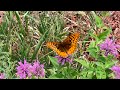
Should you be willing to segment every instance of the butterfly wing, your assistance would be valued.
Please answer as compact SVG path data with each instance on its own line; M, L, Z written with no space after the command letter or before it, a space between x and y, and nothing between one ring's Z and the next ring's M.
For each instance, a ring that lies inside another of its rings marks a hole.
M77 47L77 42L79 38L80 34L81 33L78 32L74 33L68 36L63 42L64 43L70 43L69 46L70 44L69 48L70 47L67 51L67 54L70 55L75 52L75 51Z
M60 56L65 58L66 57L69 55L65 52L61 51L62 48L60 47L61 48L57 48L61 45L60 44L59 42L47 42L46 46L51 49L55 52Z
M71 34L62 42L47 42L47 44L46 44L48 48L52 49L54 51L60 56L64 58L68 57L70 55L75 52L77 45L77 43L80 33L76 32L76 33Z
M78 39L80 35L80 33L78 32L71 34L62 42L65 43L77 44Z
M47 47L55 51L57 50L57 46L60 44L57 42L47 42L46 45Z

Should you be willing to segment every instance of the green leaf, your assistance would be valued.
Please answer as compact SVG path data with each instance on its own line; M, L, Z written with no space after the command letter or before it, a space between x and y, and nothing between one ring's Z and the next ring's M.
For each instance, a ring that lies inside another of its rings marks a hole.
M59 79L59 77L56 77L56 74L52 74L54 75L50 75L49 78L50 79Z
M88 70L84 69L80 72L80 78L85 79L87 79Z
M47 29L44 34L44 35L41 36L41 38L39 38L38 44L36 46L34 52L32 56L32 60L35 59L35 58L37 54L39 49L41 50L41 45L45 40L45 35L47 35L48 31Z
M89 48L95 47L96 43L95 45L95 41L91 41L90 46L89 44Z
M72 79L75 79L78 74L77 70L73 69L74 68L64 67L62 70L62 75L63 73L64 77L70 79L68 78Z
M95 62L95 64L99 67L104 68L104 64L101 62Z
M92 79L93 75L94 72L89 70L87 74L87 77L90 79Z
M61 79L59 78L64 79L64 75L62 73L58 73L54 75L56 76L54 77Z
M89 70L94 71L95 71L96 66L95 68L95 62L91 62L89 66Z
M105 63L105 68L110 68L118 61L110 61L110 60Z
M98 16L95 17L97 27L100 28L104 26L102 19Z
M75 61L76 61L81 64L82 64L83 67L89 68L89 62L85 60L81 60L75 59Z
M106 74L105 69L104 71L101 67L97 67L96 70L96 75L97 79L106 79Z
M57 63L57 59L53 57L49 56L48 56L51 62L54 66L56 68L58 68L59 64Z
M100 62L105 63L106 62L106 58L102 56L99 56L98 59Z
M106 37L110 34L111 30L110 29L106 29L105 31L99 34L98 38L101 40L106 39Z
M87 50L90 54L92 57L97 58L98 57L97 53L97 49L94 47L90 47L92 48L88 48Z
M104 24L102 20L99 16L96 15L94 11L92 11L93 16L94 16L97 27L100 28L104 26Z
M7 58L6 57L2 55L1 57L0 55L0 60Z
M52 68L51 69L47 69L50 73L51 74L56 74L56 70L58 69Z
M0 65L0 71L4 71L4 67L3 69Z
M15 11L15 13L18 23L20 29L22 34L25 35L24 27L23 27L20 17L20 15L18 11Z
M78 74L78 72L74 70L74 71L71 72L72 77L75 78Z
M108 54L107 58L105 59L109 61L114 59L114 55Z
M63 78L65 76L61 73L60 72L56 72L59 71L57 69L55 70L55 68L51 69L48 70L51 72L50 76L48 77L49 79L59 79L59 78ZM56 71L57 70L57 71Z
M94 38L95 38L96 42L100 41L99 40L98 36L92 33L90 33L90 36Z
M109 74L108 75L108 76L111 80L111 78L115 78L115 76L113 72Z

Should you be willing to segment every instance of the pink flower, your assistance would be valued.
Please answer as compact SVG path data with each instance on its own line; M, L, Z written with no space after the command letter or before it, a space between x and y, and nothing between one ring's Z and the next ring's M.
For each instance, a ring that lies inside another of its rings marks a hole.
M33 75L37 77L37 78L40 77L44 77L45 75L44 70L44 66L45 65L41 64L40 63L38 60L34 62L32 67L32 71Z
M29 64L25 59L23 64L21 61L17 63L19 63L19 66L17 68L17 75L21 78L19 79L24 79L28 77L30 78L32 76L31 71L32 66L33 65Z
M17 76L19 76L21 80L22 79L26 79L28 76L28 78L32 78L32 76L34 76L38 78L39 77L44 77L45 75L44 69L44 65L42 63L41 65L39 61L35 61L33 64L33 65L29 63L28 63L25 59L23 64L21 61L17 63L19 63L19 66L17 66Z
M63 65L67 62L72 63L72 60L67 57L68 58L64 58L59 56L56 56L54 57L58 59L58 63L62 63L60 64Z
M101 45L100 43L100 48L101 50L105 50L105 56L106 56L109 54L107 53L112 54L116 57L117 55L118 57L118 53L117 49L120 48L120 45L118 45L111 39L106 39Z
M114 72L115 75L115 78L118 79L120 79L120 66L116 66L118 65L114 66L110 69Z
M0 73L0 79L5 79L5 74L4 73Z

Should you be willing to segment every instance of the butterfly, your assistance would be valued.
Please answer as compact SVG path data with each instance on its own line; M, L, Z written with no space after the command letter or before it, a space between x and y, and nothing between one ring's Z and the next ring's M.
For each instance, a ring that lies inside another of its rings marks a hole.
M79 32L74 32L76 33L69 34L66 39L61 42L48 42L47 41L46 46L54 51L60 56L64 58L66 58L70 55L74 53L77 47L77 42L79 38L80 34Z

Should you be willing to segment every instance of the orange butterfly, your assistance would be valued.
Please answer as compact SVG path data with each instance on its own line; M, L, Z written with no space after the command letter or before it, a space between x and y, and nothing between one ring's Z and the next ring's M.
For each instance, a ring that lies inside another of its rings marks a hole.
M72 54L72 52L73 54L76 49L77 45L77 43L80 33L78 32L68 35L68 37L64 40L62 41L64 42L47 42L46 46L54 51L60 56L64 58L65 58Z

